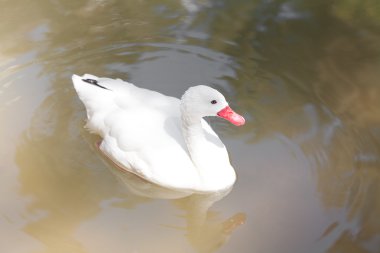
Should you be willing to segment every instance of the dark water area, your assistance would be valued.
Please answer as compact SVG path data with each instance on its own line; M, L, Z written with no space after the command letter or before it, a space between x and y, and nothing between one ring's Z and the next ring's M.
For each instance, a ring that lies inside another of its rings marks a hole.
M380 2L352 0L332 1L221 0L107 1L97 0L63 1L56 0L10 1L1 1L0 48L0 136L2 140L0 147L0 252L132 252L186 252L345 253L380 253ZM70 78L75 73L121 78L142 87L179 98L189 86L204 84L220 90L234 109L245 116L247 124L239 129L219 119L208 119L227 147L238 178L230 192L208 196L193 196L176 199L161 199L168 192L152 189L152 196L139 196L130 187L146 187L146 183L114 171L92 144L98 139L84 130L85 110L74 91Z

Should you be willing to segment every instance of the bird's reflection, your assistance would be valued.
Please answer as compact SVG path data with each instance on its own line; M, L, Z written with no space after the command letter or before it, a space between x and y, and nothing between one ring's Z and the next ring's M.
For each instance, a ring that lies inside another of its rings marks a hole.
M221 213L210 211L210 208L218 201L228 195L232 188L226 190L222 192L218 192L206 194L199 194L188 192L178 191L166 188L150 182L116 165L98 149L98 152L102 154L103 161L107 164L111 172L127 187L129 191L136 195L147 198L156 199L168 199L172 200L173 204L179 208L185 211L186 229L188 239L192 246L199 252L213 252L226 243L236 228L245 223L246 217L245 213L237 213L226 219L221 217Z
M200 252L213 252L222 246L227 242L231 235L237 227L245 223L246 217L245 213L237 213L226 219L222 218L220 213L209 211L212 205L226 196L230 191L224 191L226 192L206 195L195 194L182 199L176 200L175 203L177 206L186 210L187 230L187 236L192 246Z

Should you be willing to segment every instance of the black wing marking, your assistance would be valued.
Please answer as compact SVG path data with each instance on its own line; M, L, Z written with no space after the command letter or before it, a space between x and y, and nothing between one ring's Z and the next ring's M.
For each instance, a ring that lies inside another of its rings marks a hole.
M82 81L83 81L90 84L97 86L104 89L109 90L109 89L103 86L99 85L97 80L91 79L82 79Z

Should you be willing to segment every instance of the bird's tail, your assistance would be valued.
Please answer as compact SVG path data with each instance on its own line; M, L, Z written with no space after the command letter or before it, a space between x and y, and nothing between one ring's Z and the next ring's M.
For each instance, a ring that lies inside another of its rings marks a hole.
M91 131L98 132L102 132L99 130L102 126L104 117L111 108L113 104L112 101L114 94L110 89L102 85L104 82L104 78L100 78L96 76L88 74L82 75L84 76L74 75L72 77L73 85L80 99L84 105L86 109L88 121L87 126Z

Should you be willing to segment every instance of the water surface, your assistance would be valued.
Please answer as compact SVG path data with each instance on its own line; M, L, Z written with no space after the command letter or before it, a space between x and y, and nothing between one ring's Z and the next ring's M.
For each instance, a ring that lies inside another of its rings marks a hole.
M64 1L55 0L19 1L4 0L0 12L2 20L0 27L0 138L0 252L86 253L117 252L241 252L292 253L318 252L380 253L380 84L380 7L377 0L363 1L227 0L102 1L98 0ZM222 91L235 109L246 117L247 125L237 128L219 119L208 119L224 141L239 179L229 193L207 196L192 196L175 200L167 200L138 196L129 188L130 178L117 174L94 147L97 138L84 131L85 111L72 86L70 78L73 73L80 74L89 73L128 80L140 86L178 97L190 86L204 83Z

